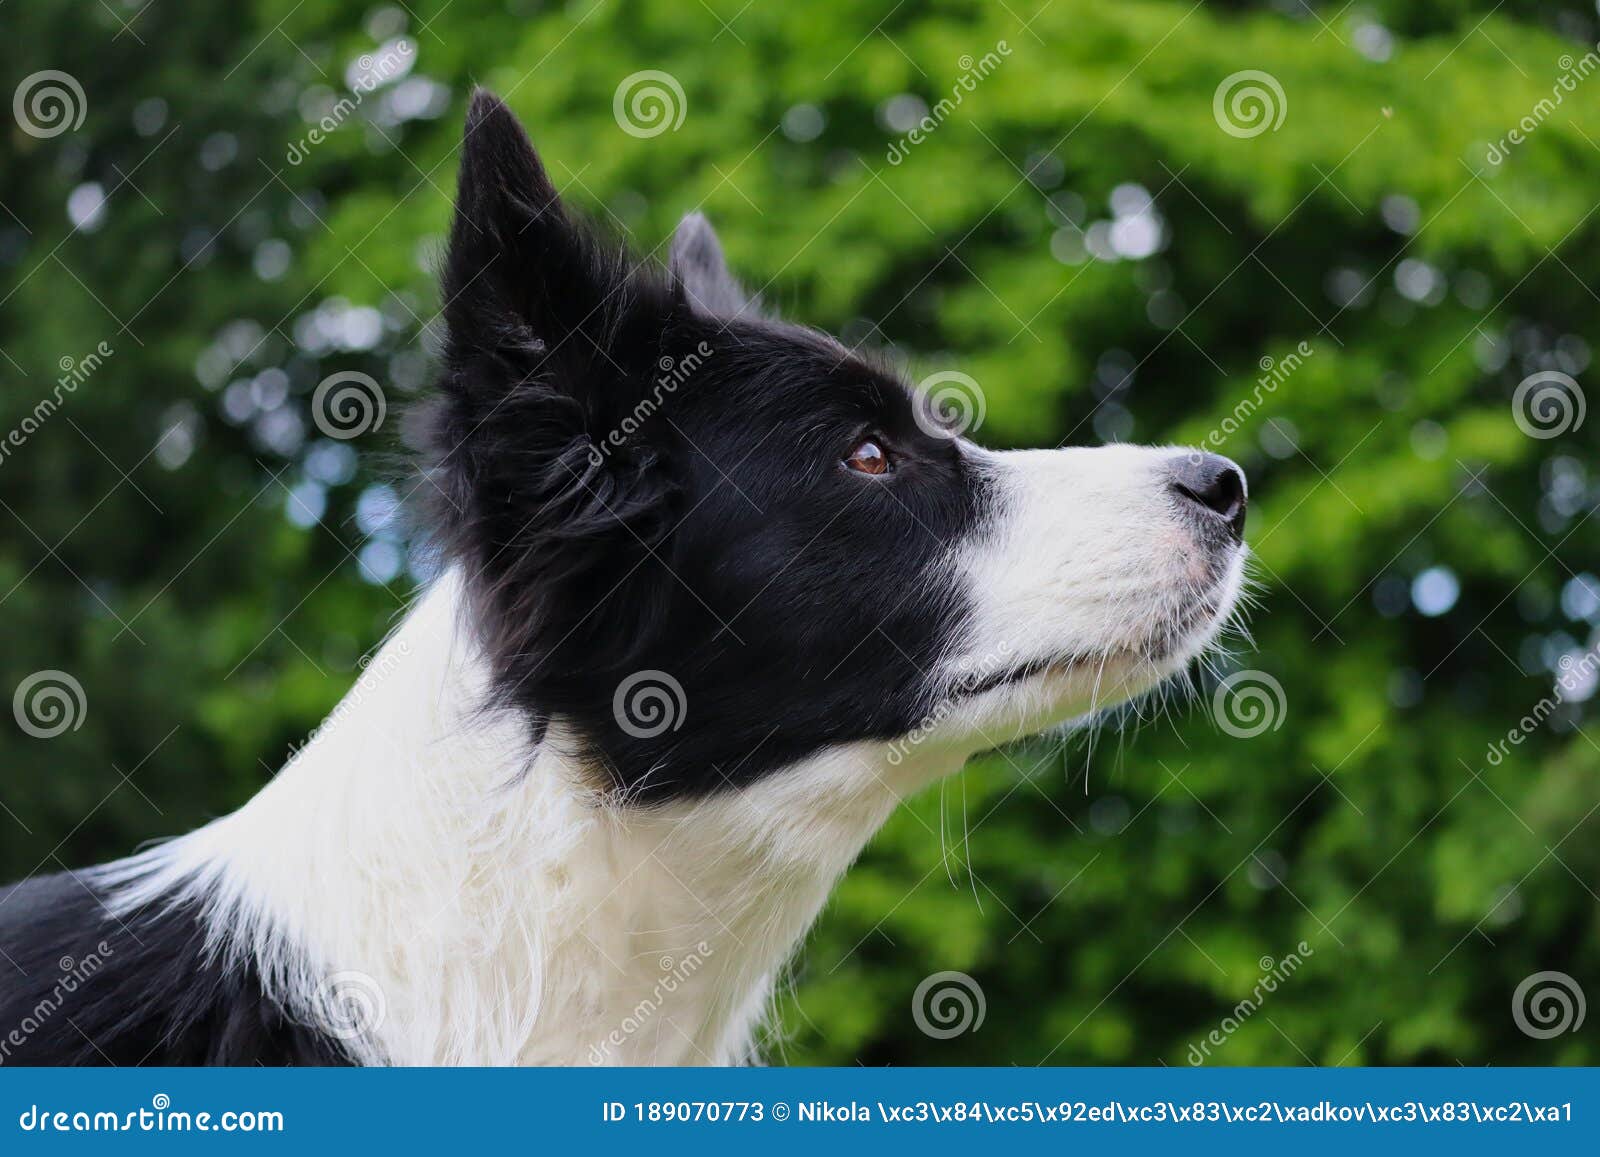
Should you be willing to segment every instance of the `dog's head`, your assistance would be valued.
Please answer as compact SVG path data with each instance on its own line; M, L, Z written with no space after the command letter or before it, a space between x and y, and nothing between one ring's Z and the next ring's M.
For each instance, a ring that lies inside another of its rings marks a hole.
M445 543L466 577L502 700L581 739L585 756L631 799L648 802L741 786L835 745L877 742L897 766L912 742L959 757L1148 690L1194 657L1231 612L1240 583L1246 483L1232 462L1192 451L1125 447L996 453L978 447L892 369L821 334L771 318L729 273L710 225L693 215L679 228L665 272L597 239L569 214L513 114L481 92L469 113L443 289L447 337L443 378L428 430Z

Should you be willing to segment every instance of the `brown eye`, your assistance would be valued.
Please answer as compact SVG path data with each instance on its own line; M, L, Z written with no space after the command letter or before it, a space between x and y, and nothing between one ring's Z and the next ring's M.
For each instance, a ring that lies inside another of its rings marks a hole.
M845 465L855 471L871 475L881 475L888 472L891 464L888 455L878 442L871 439L866 439L859 443L845 460Z

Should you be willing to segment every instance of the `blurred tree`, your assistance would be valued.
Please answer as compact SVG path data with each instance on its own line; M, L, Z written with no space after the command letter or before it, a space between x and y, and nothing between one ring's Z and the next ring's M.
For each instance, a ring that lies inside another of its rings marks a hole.
M157 4L7 6L3 91L15 96L0 155L0 690L62 688L60 735L0 714L0 876L89 863L193 826L247 798L332 706L430 565L400 512L411 485L391 455L402 409L427 382L433 257L448 219L460 113L472 82L494 86L521 112L567 194L643 251L659 251L679 214L704 205L748 279L792 315L899 353L916 375L957 367L981 384L987 442L1207 441L1250 471L1260 589L1250 645L1199 679L1196 704L1142 712L1144 727L1004 751L903 809L846 882L796 968L774 1053L792 1062L1189 1063L1214 1030L1206 1063L1597 1063L1594 1034L1529 1035L1512 1012L1519 983L1547 969L1600 993L1600 746L1589 736L1599 604L1592 424L1567 386L1531 406L1529 374L1585 375L1595 326L1600 132L1594 11L1574 3L1037 3L510 2L493 14L440 2L253 4L205 17ZM948 1037L923 1033L911 1002L925 976L967 972L982 992L983 1024ZM314 399L333 374L366 374L379 386L384 421L354 439ZM621 123L613 101L645 69L667 73L665 122ZM1250 996L1293 955L1298 965L1255 1007Z

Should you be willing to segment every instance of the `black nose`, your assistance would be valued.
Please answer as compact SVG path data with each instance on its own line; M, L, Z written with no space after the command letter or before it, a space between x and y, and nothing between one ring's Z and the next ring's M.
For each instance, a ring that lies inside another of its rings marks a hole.
M1223 456L1202 452L1192 452L1175 459L1171 466L1171 485L1174 492L1208 512L1205 517L1220 517L1228 526L1235 538L1241 537L1246 518L1247 492L1244 474L1236 464Z

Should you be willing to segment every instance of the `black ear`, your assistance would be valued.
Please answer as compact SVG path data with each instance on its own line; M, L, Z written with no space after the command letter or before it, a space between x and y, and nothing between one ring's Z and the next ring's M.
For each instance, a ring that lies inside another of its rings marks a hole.
M487 629L528 629L550 614L552 585L588 570L617 543L633 550L659 533L670 490L648 445L603 455L596 448L634 404L633 392L656 361L673 297L661 277L632 267L622 246L603 243L566 210L523 129L503 102L480 90L472 98L465 126L457 201L441 283L447 330L440 387L418 432L429 452L429 493L445 549L466 563L466 571L497 613Z
M448 335L447 359L459 367L477 356L509 359L511 370L524 369L529 356L549 352L564 360L594 357L600 336L613 321L619 297L625 299L629 265L619 247L605 247L567 213L550 178L517 118L499 99L480 89L471 98L465 126L457 198L442 286Z
M688 299L697 309L712 315L729 317L741 314L758 312L757 302L743 288L729 271L721 245L711 225L703 214L696 212L688 215L681 221L674 235L670 252L670 271Z

